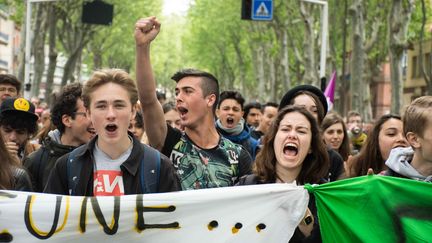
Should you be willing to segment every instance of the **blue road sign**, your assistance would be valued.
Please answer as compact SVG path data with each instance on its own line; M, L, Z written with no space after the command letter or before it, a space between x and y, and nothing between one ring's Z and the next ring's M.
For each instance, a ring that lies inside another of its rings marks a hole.
M252 6L252 10L251 19L254 20L272 20L273 12L273 0L253 0Z

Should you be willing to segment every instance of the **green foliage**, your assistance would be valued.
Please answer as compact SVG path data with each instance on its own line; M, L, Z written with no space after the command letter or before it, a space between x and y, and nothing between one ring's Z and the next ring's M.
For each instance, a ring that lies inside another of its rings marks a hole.
M267 94L271 88L270 82L266 82L265 90L258 90L259 65L264 65L264 77L267 78L271 73L270 65L275 64L276 87L279 97L284 91L281 61L283 54L282 38L285 31L288 37L289 66L291 85L301 83L305 71L303 46L305 42L315 42L315 63L319 63L320 48L319 42L321 8L312 4L307 5L314 20L312 27L316 39L307 39L299 1L274 0L273 20L268 22L264 21L249 21L241 20L241 0L194 0L186 16L178 15L162 16L162 0L147 1L127 0L103 0L114 5L114 18L111 26L92 26L92 37L83 50L82 59L90 71L96 68L112 67L125 69L134 75L135 65L135 46L133 34L135 21L142 17L157 16L162 24L160 34L152 45L152 62L156 78L161 88L173 89L175 83L169 79L180 68L192 67L208 71L216 75L220 81L222 89L233 88L252 97L256 97L260 94ZM368 61L378 66L388 57L388 15L392 1L370 0L364 2L365 39L367 43L372 37L374 24L380 23L377 40L368 53ZM329 45L332 50L331 62L340 73L342 66L343 49L344 1L328 0L329 12ZM66 23L78 28L83 28L81 22L81 6L84 0L64 0L55 3L63 20L58 22L58 35L66 36ZM0 0L0 8L7 8L11 18L19 24L22 22L25 11L25 0ZM418 40L421 26L422 13L419 2L417 3L409 26L408 39L412 41ZM351 50L351 34L350 18L347 16L347 52ZM428 7L427 16L429 24L432 20L430 1L425 1ZM61 45L57 45L59 52L68 53ZM430 38L432 33L425 31L425 39ZM346 0L348 7L354 0ZM264 53L258 55L260 48Z
M0 9L2 9L9 13L10 15L9 17L15 22L19 25L21 24L23 19L25 8L25 1L19 0L0 0Z
M85 53L85 62L91 70L97 68L121 68L130 71L134 70L135 54L135 47L133 34L135 22L140 18L154 15L156 16L161 13L162 0L151 1L119 0L106 0L106 2L114 5L114 12L113 21L111 26L98 26L94 35L88 46L88 48ZM94 58L101 58L101 67L95 67Z
M408 30L408 39L411 41L419 40L422 24L422 19L423 17L421 5L420 1L417 1L417 3L411 16L411 21ZM424 39L429 39L432 35L431 31L428 31L428 24L431 25L432 21L432 7L430 3L430 1L425 0L426 14L426 24L425 28L424 33L425 34Z

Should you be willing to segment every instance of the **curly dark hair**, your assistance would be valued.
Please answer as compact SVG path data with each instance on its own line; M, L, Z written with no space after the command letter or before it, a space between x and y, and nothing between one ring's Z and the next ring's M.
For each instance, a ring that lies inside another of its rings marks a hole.
M0 117L0 126L9 127L13 129L26 129L26 130L30 136L34 135L37 132L38 128L37 122L33 119L27 119L29 118L28 114L20 112L15 112L11 111L7 113L9 114Z
M76 103L77 105L77 100L81 98L82 94L82 85L78 82L70 84L64 86L60 94L56 97L52 107L51 114L51 118L52 122L60 132L60 133L64 133L65 127L62 121L62 116L67 115L72 117L72 119L75 119L75 113L77 110Z

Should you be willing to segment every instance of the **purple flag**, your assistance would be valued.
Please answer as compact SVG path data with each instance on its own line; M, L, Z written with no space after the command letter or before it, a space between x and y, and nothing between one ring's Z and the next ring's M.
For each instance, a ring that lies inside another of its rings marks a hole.
M332 74L330 81L327 86L324 92L324 94L327 100L328 106L328 111L330 111L332 109L334 101L335 88L336 76L336 72L335 70Z

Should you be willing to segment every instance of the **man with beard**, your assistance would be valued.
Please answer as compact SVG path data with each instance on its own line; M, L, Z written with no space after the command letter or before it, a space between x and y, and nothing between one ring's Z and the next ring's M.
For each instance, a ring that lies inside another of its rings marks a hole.
M82 85L79 83L74 83L65 86L54 102L52 109L51 120L57 129L48 133L48 137L42 142L42 147L30 155L24 162L24 163L31 175L33 187L36 192L42 192L48 180L48 177L57 159L63 155L70 152L77 147L89 141L95 134L90 120L87 116L86 111L81 97L82 91Z

